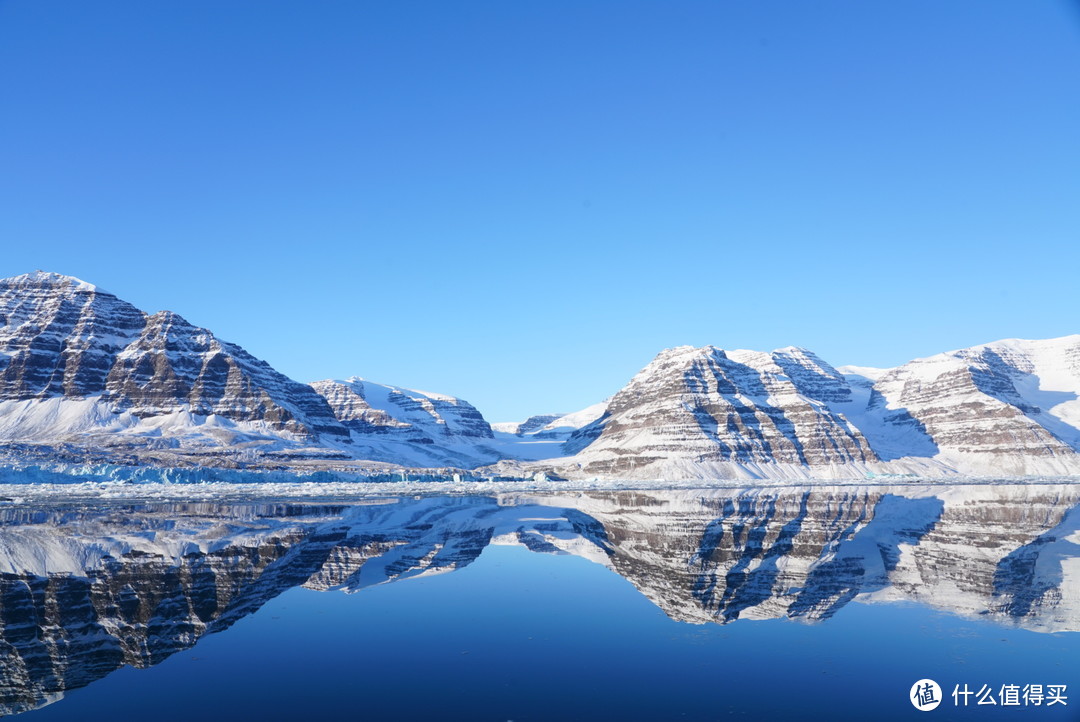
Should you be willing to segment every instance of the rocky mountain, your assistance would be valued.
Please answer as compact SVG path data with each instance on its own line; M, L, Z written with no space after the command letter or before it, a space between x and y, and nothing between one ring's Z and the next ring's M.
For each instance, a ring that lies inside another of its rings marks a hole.
M314 447L318 455L327 456L328 447L348 440L348 430L337 421L325 400L306 385L291 380L236 346L168 311L149 315L98 287L67 276L41 272L0 280L0 441L9 443L67 445L86 450L134 451L140 460L169 462L179 456L242 456L245 451L279 453Z
M923 443L909 444L908 455L926 454L963 473L994 475L1053 474L1077 473L1080 442L1080 335L1047 340L1006 340L918 359L888 371L856 370L847 378L870 389L861 413L868 426L876 426L883 445L888 442L888 428L905 427L923 436Z
M540 414L531 416L524 421L520 422L499 422L491 425L494 431L511 434L518 436L535 433L546 427L552 422L564 416L564 414Z
M376 468L478 469L478 473L532 476L539 471L569 479L863 478L882 474L1009 476L1080 474L1080 335L1040 341L1006 340L915 360L894 369L835 368L806 349L790 347L770 352L683 347L663 351L612 398L574 413L538 415L518 423L490 425L476 408L459 398L376 383L359 377L300 384L230 343L168 311L147 314L106 291L72 277L41 272L0 280L0 455L12 462L29 459L138 465L350 470Z
M767 353L747 351L726 351L710 346L702 348L681 347L664 351L610 400L602 417L572 435L565 445L584 474L619 477L684 475L687 464L730 477L739 469L755 470L780 465L791 470L817 466L864 464L880 460L859 428L833 407L852 402L851 386L839 372L806 350L790 348Z
M664 351L612 398L603 417L572 434L563 447L569 458L554 464L561 474L621 478L860 478L872 474L965 475L1013 476L1080 474L1080 335L1042 341L1008 340L920 359L890 370L849 367L837 370L805 349L787 348L768 353L685 347Z
M8 458L176 466L204 465L261 468L319 468L379 464L399 467L472 468L514 456L515 443L496 438L483 416L467 402L450 396L377 384L360 378L303 385L274 370L270 365L169 311L148 314L96 286L68 276L39 272L0 280L0 448Z
M453 571L471 565L489 545L514 545L537 553L577 555L616 571L674 620L698 624L781 618L814 623L829 619L850 604L913 601L959 615L1040 632L1080 631L1080 490L1070 485L818 486L793 488L403 497L348 504L237 502L207 504L168 502L0 505L0 714L19 713L51 702L124 666L149 667L197 643L202 636L223 631L290 587L353 593L380 584Z
M310 385L326 400L338 421L348 429L355 448L353 452L361 458L420 467L443 466L472 468L503 458L503 453L495 446L492 428L476 408L464 400L451 396L379 384L356 376L345 380L323 380Z

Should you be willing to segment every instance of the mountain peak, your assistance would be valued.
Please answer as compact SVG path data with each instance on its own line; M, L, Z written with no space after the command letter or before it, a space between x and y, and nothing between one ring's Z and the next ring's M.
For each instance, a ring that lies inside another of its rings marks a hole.
M818 358L816 354L804 347L798 346L788 346L776 349L771 353L776 354L783 354L802 357L807 357Z
M723 349L712 345L698 347L690 345L684 345L661 350L648 366L665 365L673 363L689 363L699 358L713 356L718 354L722 357L726 355Z
M347 439L348 431L337 422L325 401L308 387L291 380L236 346L218 341L209 331L194 326L176 314L165 310L151 315L79 278L39 271L0 280L0 403L8 401L41 403L38 421L28 424L19 411L0 415L0 435L23 442L73 444L82 448L145 448L164 436L176 454L190 453L197 458L209 448L231 464L240 452L231 448L234 439L255 443L275 452L294 442L295 449L323 437L333 440ZM216 421L206 425L200 419L213 416Z
M40 270L37 270L31 273L23 274L0 280L0 284L19 287L33 287L66 288L76 291L91 292L107 292L95 285L73 276Z

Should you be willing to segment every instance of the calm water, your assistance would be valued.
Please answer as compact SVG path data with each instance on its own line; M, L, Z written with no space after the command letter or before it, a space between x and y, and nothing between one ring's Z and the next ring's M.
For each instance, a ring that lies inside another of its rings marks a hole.
M24 504L0 507L0 705L28 720L199 719L540 720L907 719L1080 719L1080 486L964 487L831 488L540 494L279 503L256 499L240 503ZM1002 706L1002 685L1063 685L1066 704ZM907 700L911 685L923 677L939 682L944 700L934 712L920 712ZM986 684L998 706L953 703L957 683L977 693Z

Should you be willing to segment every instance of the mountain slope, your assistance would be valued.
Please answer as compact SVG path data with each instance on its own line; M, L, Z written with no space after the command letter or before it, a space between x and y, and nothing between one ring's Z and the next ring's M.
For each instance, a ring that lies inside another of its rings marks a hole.
M492 429L498 433L512 434L522 438L528 437L534 440L555 440L564 441L575 431L595 421L605 413L610 399L605 400L569 414L556 414L534 415L522 422L508 422L492 424Z
M172 449L174 453L211 451L230 444L253 443L256 447L283 448L279 442L294 446L347 441L348 432L335 418L325 401L307 386L291 380L237 346L222 341L170 311L148 315L106 291L72 277L41 272L0 280L0 441L53 444L64 443L90 448L116 447Z
M1040 341L1007 340L918 359L893 369L834 368L804 349L788 348L767 353L684 347L664 351L612 399L603 417L571 435L564 448L573 456L560 462L560 474L619 478L858 478L869 473L914 473L922 475L1055 475L1080 473L1080 335Z
M565 456L574 452L568 449L567 443L570 438L580 434L582 428L591 425L605 414L609 399L568 414L535 415L522 422L492 424L496 440L507 458L530 461L546 460Z
M505 455L497 449L492 429L477 409L462 398L380 384L358 377L345 380L325 380L312 383L311 387L326 400L339 422L349 430L356 454L362 458L416 466L456 466L473 467L499 460Z
M935 457L967 473L999 474L1076 473L1080 435L1080 335L1037 341L1011 339L918 359L883 373L873 385L869 408L882 414L899 410L923 429L939 450Z
M750 465L781 463L794 466L846 464L879 460L862 433L829 404L849 402L852 390L840 373L803 349L782 349L769 354L747 351L726 352L711 346L702 348L681 347L664 351L612 398L603 417L572 435L566 444L583 473L610 476L664 475L673 463Z

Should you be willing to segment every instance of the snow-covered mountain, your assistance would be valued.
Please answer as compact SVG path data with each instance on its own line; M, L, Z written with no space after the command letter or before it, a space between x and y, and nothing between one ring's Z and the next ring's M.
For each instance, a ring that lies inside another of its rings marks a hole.
M419 467L447 467L474 468L505 460L536 461L565 455L564 442L578 429L600 417L606 407L606 400L571 414L536 415L520 423L489 424L475 407L466 401L453 396L376 383L359 377L344 380L325 380L312 383L312 387L325 398L339 421L350 430L354 454L360 458Z
M312 446L323 457L336 443L348 441L348 431L337 421L326 402L308 386L289 379L235 345L223 341L168 310L149 315L96 286L68 276L41 272L0 280L0 443L74 448L86 453L134 453L140 461L170 463L180 456L243 456L245 451L291 454Z
M612 398L601 418L572 434L564 447L570 458L551 462L562 474L604 477L665 479L708 478L859 478L868 474L909 473L924 475L999 475L1080 474L1080 335L1041 341L1008 340L945 353L888 370L853 367L836 369L805 349L787 348L769 353L686 347L665 350Z
M565 441L576 431L600 418L605 412L610 399L602 401L570 414L554 414L534 415L521 422L504 422L492 424L493 430L497 433L511 434L520 438L528 437L534 440L550 440Z
M561 443L571 428L527 438L495 433L477 409L464 400L446 395L380 384L360 378L302 384L284 376L259 359L168 311L148 314L104 290L73 277L39 272L0 280L0 446L7 457L175 466L199 465L255 467L349 465L371 462L410 467L469 469L507 459L535 460L562 455Z
M541 461L568 455L567 441L575 434L601 417L605 413L609 399L569 414L556 414L534 415L522 422L509 422L492 424L496 440L504 451L505 458L529 461Z
M571 414L537 415L518 423L490 425L474 406L456 397L375 383L359 377L302 384L170 311L148 314L93 285L68 276L39 272L0 280L0 452L7 459L35 458L165 466L328 467L383 466L469 469L530 475L540 470L571 478L690 479L755 478L862 478L869 474L968 475L1002 476L1080 474L1080 335L1040 341L1006 340L918 359L893 369L833 367L809 351L792 347L766 352L685 347L664 350L612 398Z
M872 440L889 449L887 459L902 453L913 456L928 456L964 473L1003 475L1078 473L1079 468L1077 452L1080 447L1080 335L1035 341L1011 339L914 360L897 368L874 374L875 380L850 369L848 379L861 389L865 407L852 410Z
M354 447L353 453L362 458L420 467L445 466L470 468L493 462L505 457L495 443L492 428L476 408L463 399L447 395L380 384L358 377L345 380L325 380L310 384L328 403L339 422L349 429Z
M796 469L819 466L864 464L879 460L861 430L833 407L852 402L851 386L839 372L806 350L790 348L769 353L723 350L710 346L702 348L680 347L663 351L612 398L601 418L572 435L566 445L583 473L602 476L666 478L670 473L681 477L698 469L705 474L736 475L738 471L773 467Z
M491 424L493 431L501 433L513 434L517 436L522 436L529 433L533 433L545 427L551 422L564 416L564 414L541 414L528 417L526 420L519 422L498 422Z

